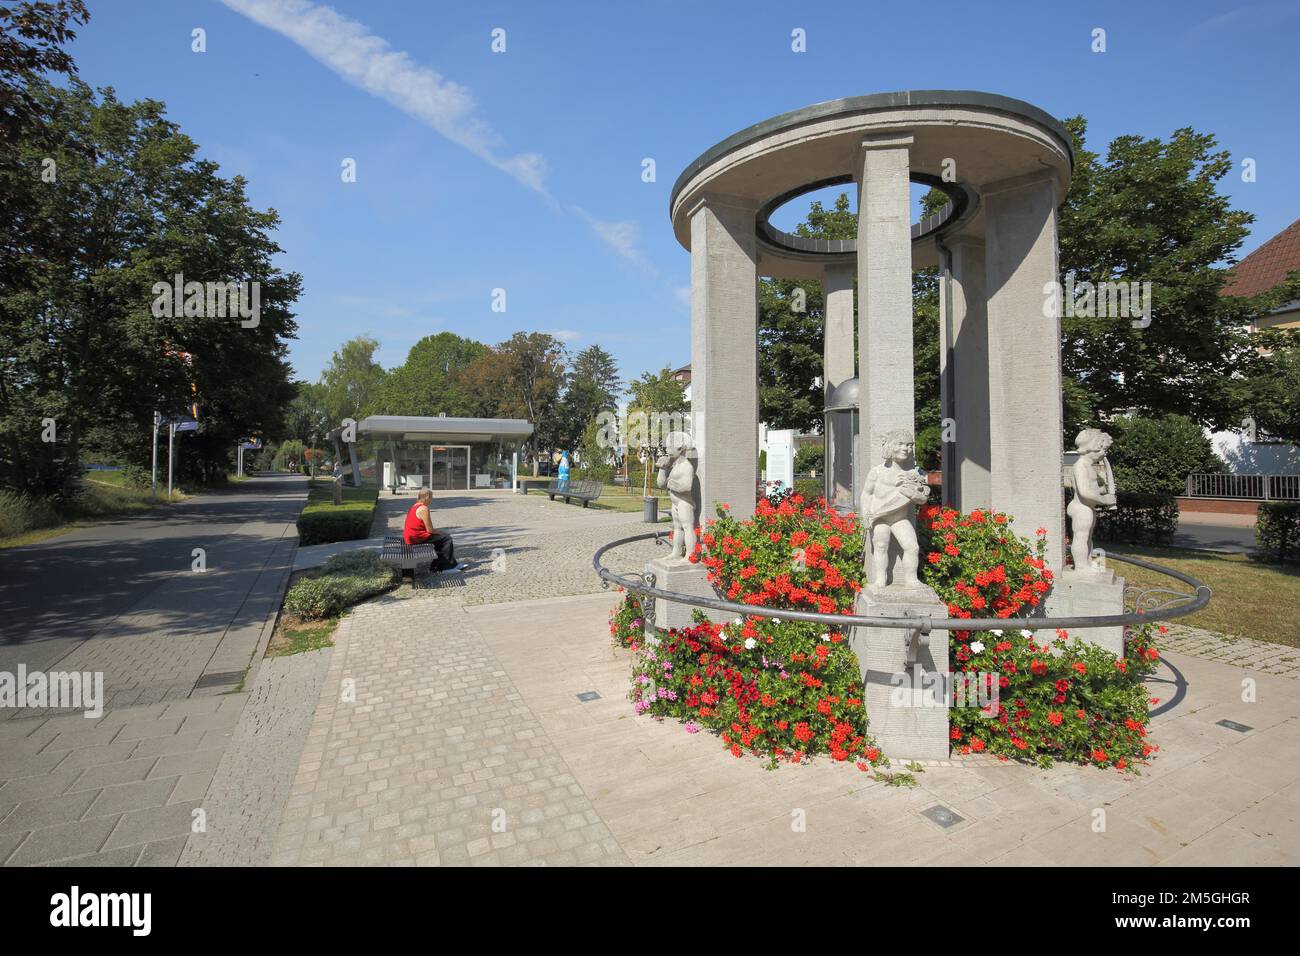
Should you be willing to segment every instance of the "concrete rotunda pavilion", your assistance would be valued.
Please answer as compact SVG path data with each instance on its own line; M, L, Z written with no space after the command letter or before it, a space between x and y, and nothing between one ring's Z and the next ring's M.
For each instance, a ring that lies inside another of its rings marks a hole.
M1038 107L999 95L965 91L912 91L845 98L778 115L729 137L691 163L674 184L669 209L677 238L691 253L692 399L703 517L724 501L739 517L753 513L758 461L757 281L760 276L821 280L826 290L825 378L828 391L856 374L860 380L860 474L877 460L882 436L892 429L913 429L912 269L937 265L941 272L942 388L944 417L954 419L956 443L944 445L944 496L963 511L982 506L1010 512L1021 535L1046 528L1049 566L1059 571L1063 564L1062 428L1059 313L1044 306L1048 284L1057 282L1057 208L1066 195L1072 164L1070 137L1062 125ZM767 219L778 206L803 193L839 183L857 183L859 212L857 241L808 240L779 231ZM948 208L916 225L910 223L909 183L936 185L950 196ZM857 325L860 352L854 361L854 280L859 294Z

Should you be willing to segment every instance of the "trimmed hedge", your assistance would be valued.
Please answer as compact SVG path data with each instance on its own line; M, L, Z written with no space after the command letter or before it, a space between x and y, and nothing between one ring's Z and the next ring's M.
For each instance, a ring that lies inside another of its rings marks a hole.
M284 610L302 619L317 619L336 616L346 608L378 594L391 590L400 583L401 576L399 571L381 562L374 552L361 551L334 555L322 568L317 576L300 578L289 588L284 601Z
M1121 543L1160 545L1169 543L1176 532L1179 518L1179 508L1175 495L1163 492L1121 491L1117 492L1117 509L1113 511L1101 511L1094 533L1094 540Z
M1300 502L1264 502L1259 505L1255 528L1256 548L1253 556L1258 560L1280 563L1300 560Z
M310 486L307 503L297 522L300 546L368 538L378 495L377 489L343 487L343 505L333 505L332 481L316 481Z

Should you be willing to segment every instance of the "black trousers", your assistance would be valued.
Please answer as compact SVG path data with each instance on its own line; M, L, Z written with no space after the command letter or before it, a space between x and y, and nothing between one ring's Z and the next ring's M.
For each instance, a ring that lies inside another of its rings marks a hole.
M431 571L437 571L455 567L458 563L454 554L454 545L452 536L444 532L436 532L429 541L435 548L437 556L431 565Z

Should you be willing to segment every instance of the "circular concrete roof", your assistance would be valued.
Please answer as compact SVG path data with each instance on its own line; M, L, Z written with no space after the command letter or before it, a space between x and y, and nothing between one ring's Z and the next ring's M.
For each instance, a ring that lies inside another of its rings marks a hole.
M932 182L942 179L946 159L955 162L956 183L948 183L950 197L959 192L961 200L944 212L913 227L914 263L919 267L936 262L935 238L960 234L982 237L981 192L988 185L1048 171L1054 177L1059 201L1064 199L1072 166L1071 136L1062 124L1040 108L1012 98L982 92L930 90L875 94L834 100L788 112L748 127L710 148L687 167L675 182L670 198L670 214L676 236L684 247L690 249L690 211L705 194L755 207L760 274L792 278L819 278L825 263L853 263L856 257L854 246L816 241L790 242L790 235L773 230L766 217L784 197L795 196L814 183L850 181L856 170L863 135L896 132L911 134L910 162L913 181Z

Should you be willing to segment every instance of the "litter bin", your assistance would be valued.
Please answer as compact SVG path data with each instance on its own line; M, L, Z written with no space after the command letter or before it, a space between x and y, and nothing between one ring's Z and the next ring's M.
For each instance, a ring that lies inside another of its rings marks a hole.
M659 501L657 497L652 497L648 496L643 498L643 522L648 523L658 523L658 507Z

